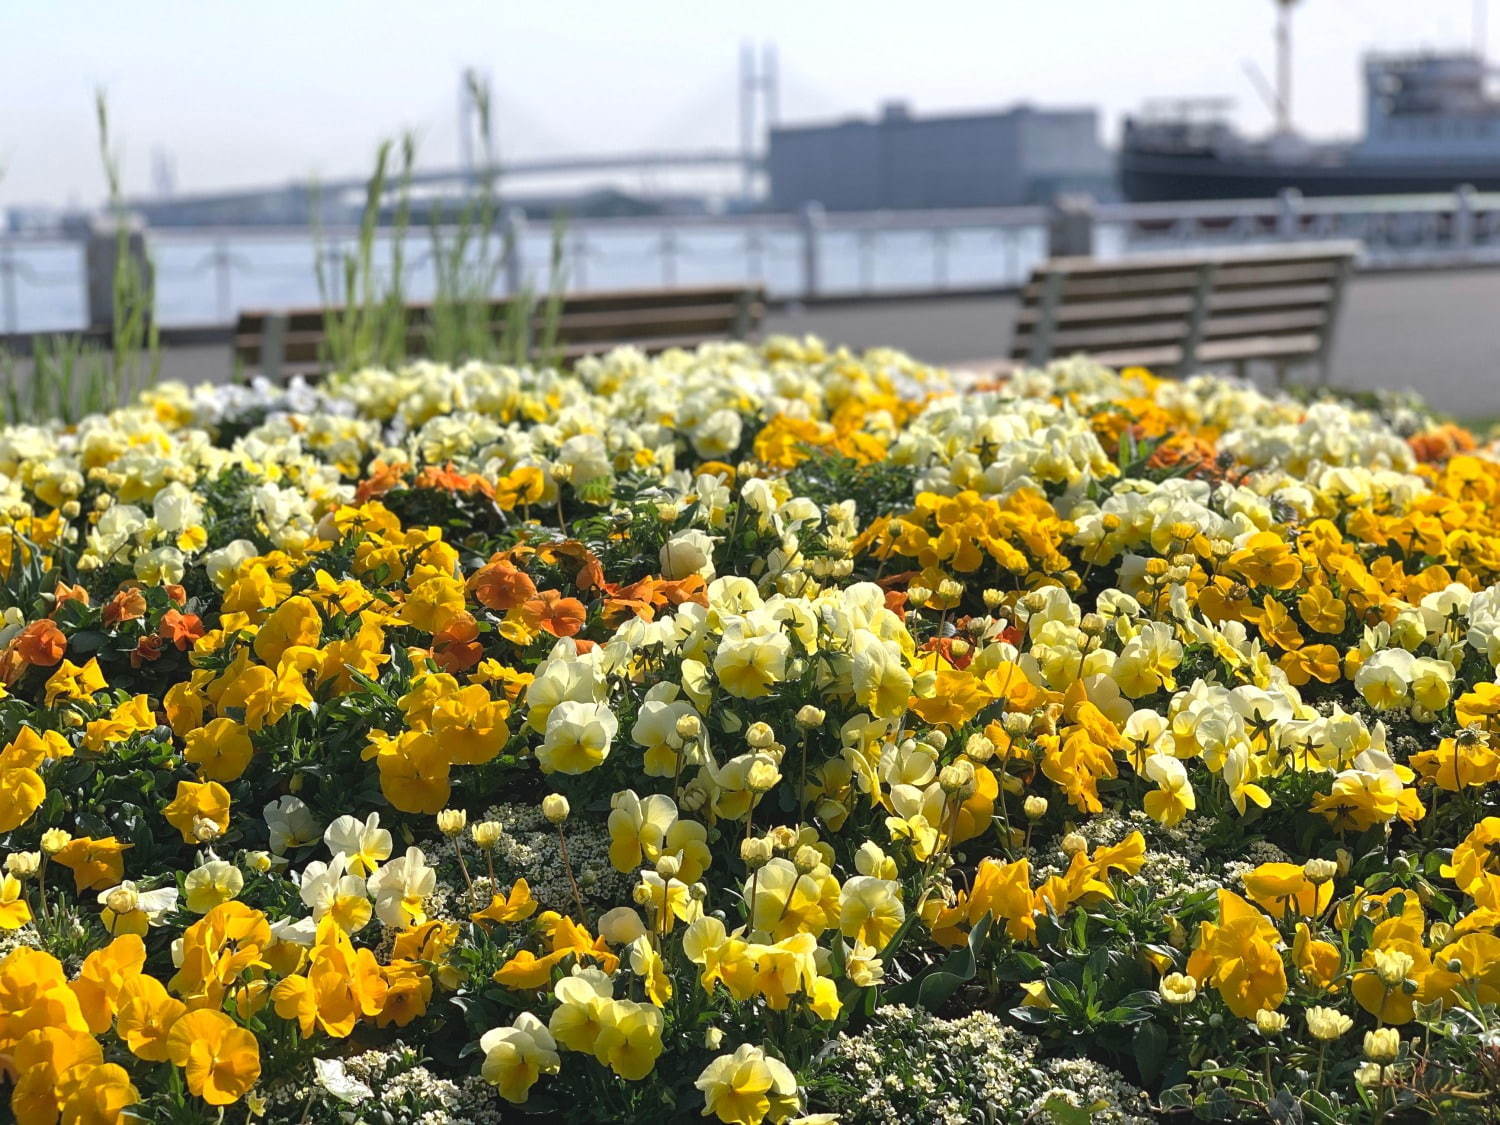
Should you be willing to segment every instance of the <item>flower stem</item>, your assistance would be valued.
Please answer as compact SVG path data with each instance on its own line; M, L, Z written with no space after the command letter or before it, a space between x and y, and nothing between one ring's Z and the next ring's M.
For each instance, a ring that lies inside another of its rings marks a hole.
M586 924L587 920L579 887L573 872L565 837L565 835L560 823L557 827L560 844L560 853L564 868L571 886L578 913L579 921Z

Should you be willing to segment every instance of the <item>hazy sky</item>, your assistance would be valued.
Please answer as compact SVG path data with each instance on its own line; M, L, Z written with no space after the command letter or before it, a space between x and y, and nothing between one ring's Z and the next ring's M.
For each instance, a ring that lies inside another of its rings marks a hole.
M501 156L735 143L737 47L748 36L780 47L784 122L870 113L884 98L907 98L917 112L1032 103L1100 106L1107 142L1115 139L1119 115L1152 96L1233 95L1243 124L1263 129L1270 115L1242 68L1247 58L1273 72L1272 0L738 0L603 0L589 3L456 0L176 0L0 0L0 203L95 201L103 194L92 117L93 90L105 87L124 152L127 189L148 188L154 148L172 153L180 192L363 172L378 140L408 126L420 132L422 162L456 164L458 73L468 64L487 68L493 78ZM1468 46L1473 39L1474 0L1305 0L1296 11L1294 112L1298 124L1313 135L1352 134L1360 124L1358 57L1366 49Z

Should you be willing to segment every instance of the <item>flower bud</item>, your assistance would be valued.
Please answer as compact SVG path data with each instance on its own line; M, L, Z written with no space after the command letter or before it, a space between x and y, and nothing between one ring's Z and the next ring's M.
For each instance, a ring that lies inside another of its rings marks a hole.
M566 797L558 793L552 793L543 798L541 804L541 811L546 820L553 825L560 825L567 820L570 814L570 805Z
M960 759L940 769L938 777L938 782L941 789L956 800L962 802L972 796L976 788L976 779L973 765L966 760Z
M503 834L503 827L500 822L492 820L485 820L474 824L470 829L470 836L475 846L483 852L491 852L497 847Z
M796 722L804 728L812 729L822 727L826 720L826 711L812 704L806 704L796 712Z
M1287 1025L1289 1019L1285 1014L1269 1009L1261 1009L1256 1012L1254 1020L1257 1031L1265 1037L1272 1037L1283 1031Z
M1394 1061L1399 1054L1400 1042L1399 1031L1393 1027L1383 1027L1366 1032L1363 1039L1363 1052L1366 1059L1378 1063L1389 1063Z
M1087 851L1087 840L1080 834L1076 832L1070 832L1063 837L1060 843L1061 850L1066 856L1070 857L1078 853Z
M436 815L436 821L439 831L445 838L454 839L462 835L467 825L467 812L460 809L443 809Z
M805 874L815 869L823 862L823 858L816 848L808 845L803 845L797 849L793 856L794 865L799 873Z
M658 858L655 867L656 872L664 879L674 879L678 874L682 864L676 855L663 855Z
M1306 1013L1306 1020L1309 1032L1317 1039L1324 1041L1331 1041L1339 1038L1348 1032L1353 1026L1352 1019L1332 1007L1315 1006L1308 1009Z
M704 1037L704 1047L709 1050L718 1050L724 1039L724 1032L719 1028L711 1026L705 1030Z
M710 795L704 784L698 778L693 778L684 785L678 801L679 806L683 812L694 812L704 807L710 799Z
M695 740L702 734L702 722L697 713L679 715L674 728L677 736L685 740Z
M32 877L37 873L40 865L40 853L27 851L11 853L7 856L5 866L7 873L22 880Z
M775 734L771 727L763 721L758 721L749 725L745 734L746 742L752 749L761 750L768 748L775 742Z
M1338 865L1336 861L1319 858L1311 858L1304 863L1303 870L1307 879L1315 885L1320 885L1333 879L1338 873Z
M1414 964L1414 960L1411 955L1401 950L1375 949L1372 954L1376 974L1383 984L1393 988L1406 980Z
M54 855L69 843L72 838L68 832L59 828L53 828L42 833L40 840L41 851L48 856Z
M192 825L192 833L196 841L200 843L208 843L219 837L222 833L222 829L218 822L206 817L199 816L194 818Z
M269 852L257 850L246 852L243 858L245 866L255 874L264 874L272 870L273 862Z
M754 870L766 864L772 857L773 851L770 841L762 837L752 837L741 841L740 854L741 859L749 869Z
M774 788L781 778L781 774L774 761L764 755L757 755L748 767L745 777L746 787L753 793L762 794Z
M105 906L116 915L126 915L135 912L139 907L139 895L133 884L123 883L110 891L107 895L105 901Z
M1036 795L1030 795L1023 801L1023 813L1029 820L1036 820L1046 815L1049 805L1047 798Z
M1186 1005L1196 998L1198 991L1197 981L1191 976L1178 972L1174 972L1165 976L1160 982L1158 991L1163 1001L1174 1006Z
M995 753L995 743L983 733L976 732L968 736L964 745L964 754L976 763L983 763L989 760Z

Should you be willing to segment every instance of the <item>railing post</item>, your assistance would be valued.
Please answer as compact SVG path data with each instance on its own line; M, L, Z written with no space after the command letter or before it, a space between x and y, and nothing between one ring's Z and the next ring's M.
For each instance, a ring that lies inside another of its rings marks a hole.
M574 275L572 287L581 290L587 288L587 244L582 234L575 236L572 242L572 255Z
M1464 184L1456 188L1452 233L1453 249L1466 256L1472 249L1474 243L1475 227L1474 185Z
M523 249L526 221L525 211L518 207L511 207L504 214L505 271L507 296L517 296L525 286L524 257Z
M233 320L231 288L231 260L227 242L222 237L216 241L214 255L216 274L216 288L221 319L226 322Z
M1302 194L1298 188L1284 188L1278 194L1278 236L1285 240L1293 240L1297 238L1300 228L1300 217Z
M858 234L858 253L860 288L863 294L869 294L874 288L874 268L873 249L876 237L876 231L865 229Z
M662 280L664 287L671 288L675 286L676 280L676 257L677 243L675 234L671 227L664 227L660 239L659 253L661 262Z
M1095 219L1093 198L1085 194L1056 196L1052 202L1048 225L1048 257L1089 257L1093 256Z
M746 274L747 278L764 282L767 278L764 261L765 240L762 230L759 226L752 226L746 229L745 243L746 261Z
M18 265L15 259L13 247L7 243L0 245L0 306L4 313L4 330L13 333L20 333L16 289L16 276Z
M803 297L810 298L818 296L821 288L819 242L820 232L825 223L825 213L821 203L808 202L801 208L800 223L802 239Z
M1178 371L1179 376L1187 376L1195 373L1197 366L1197 353L1203 339L1204 329L1208 318L1217 263L1207 262L1197 266L1193 303L1182 345Z

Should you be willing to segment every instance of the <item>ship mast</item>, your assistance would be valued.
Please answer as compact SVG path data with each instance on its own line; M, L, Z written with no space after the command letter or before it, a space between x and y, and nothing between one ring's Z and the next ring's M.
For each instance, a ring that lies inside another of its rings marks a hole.
M1292 131L1291 114L1291 9L1297 0L1277 0L1278 14L1276 34L1277 57L1276 105L1277 117L1276 134L1287 134Z

